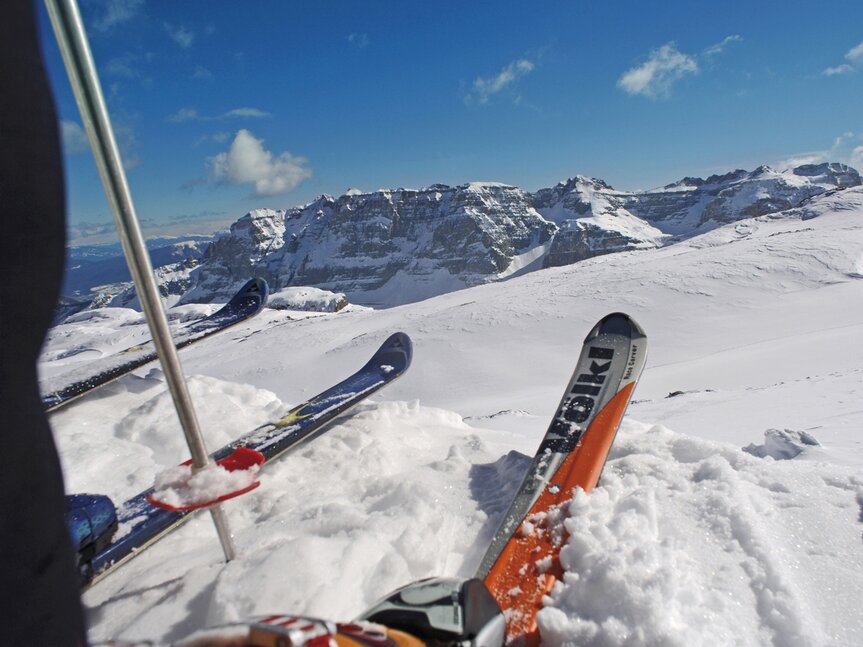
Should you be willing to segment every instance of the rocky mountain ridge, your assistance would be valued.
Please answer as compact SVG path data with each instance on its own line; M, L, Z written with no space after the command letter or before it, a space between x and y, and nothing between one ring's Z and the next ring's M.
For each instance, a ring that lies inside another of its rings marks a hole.
M600 179L578 176L533 193L501 183L470 183L454 187L438 184L422 189L381 190L366 194L354 189L337 198L325 194L308 205L285 210L257 209L243 216L209 245L198 266L163 267L160 271L166 294L178 295L181 303L223 300L252 275L267 279L273 290L296 286L311 286L347 294L351 301L372 306L392 306L541 268L569 264L598 255L656 247L699 234L728 223L798 207L816 196L862 184L859 172L843 164L827 163L780 171L763 166L751 171L738 170L704 179L689 177L661 188L639 192L618 191ZM128 305L130 296L121 294L113 300Z

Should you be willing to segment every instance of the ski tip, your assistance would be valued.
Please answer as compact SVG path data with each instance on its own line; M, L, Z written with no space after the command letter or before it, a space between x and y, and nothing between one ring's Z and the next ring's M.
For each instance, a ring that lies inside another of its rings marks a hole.
M413 348L411 339L406 333L398 332L393 334L388 338L384 342L367 364L370 367L375 365L388 373L394 372L399 374L405 370L410 366L412 360Z
M236 294L231 300L228 305L239 305L247 303L250 298L260 302L259 309L265 306L269 296L269 287L267 282L261 278L253 278L246 283Z
M616 335L634 339L646 337L645 333L638 323L627 314L620 312L614 312L603 317L590 332L585 339L585 344L601 335Z
M405 354L407 364L409 364L412 358L413 348L412 340L410 338L405 332L397 332L392 335L386 340L385 345L386 346L393 349L397 349Z

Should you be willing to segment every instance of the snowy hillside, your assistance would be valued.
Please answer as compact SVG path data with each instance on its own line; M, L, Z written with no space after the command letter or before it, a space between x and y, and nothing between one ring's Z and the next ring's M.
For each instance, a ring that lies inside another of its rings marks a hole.
M561 559L568 571L539 617L546 645L857 645L863 632L863 437L863 187L812 198L797 210L736 222L668 247L600 256L572 265L545 269L383 311L351 306L332 313L268 310L254 319L180 353L211 449L274 417L360 367L389 333L403 329L415 342L414 364L406 376L315 440L263 470L261 488L225 505L241 556L225 566L210 520L202 514L84 594L92 638L174 640L199 627L270 612L289 612L349 620L386 591L431 574L471 575L549 421L588 329L605 313L625 310L649 334L649 362L597 490L577 495L570 506L569 541ZM154 473L185 459L187 452L159 369L151 365L52 416L69 491L107 493L120 502L152 484ZM102 317L83 317L53 332L41 370L53 374L77 361L122 349L147 336L141 323L128 310ZM209 312L214 306L181 306L182 317Z

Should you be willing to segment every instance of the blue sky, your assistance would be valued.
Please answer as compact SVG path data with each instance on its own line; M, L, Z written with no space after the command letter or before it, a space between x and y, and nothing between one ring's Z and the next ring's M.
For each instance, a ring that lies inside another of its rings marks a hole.
M685 176L807 161L839 161L863 167L863 2L828 9L812 2L586 1L554 2L415 2L255 1L79 0L141 220L154 225L196 222L204 231L216 221L231 222L254 207L284 208L309 202L322 193L340 195L352 186L364 190L499 180L533 191L577 174L596 176L621 189L636 190L663 185ZM41 8L44 49L63 130L71 229L111 220L48 22Z

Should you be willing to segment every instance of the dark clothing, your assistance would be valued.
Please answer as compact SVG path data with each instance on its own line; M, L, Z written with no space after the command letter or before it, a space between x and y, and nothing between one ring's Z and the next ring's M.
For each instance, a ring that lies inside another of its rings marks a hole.
M0 239L0 437L4 456L0 468L0 645L84 645L86 639L72 548L64 520L64 495L62 475L50 427L42 408L37 382L36 361L55 306L63 270L65 235L65 198L57 119L39 48L34 3L30 0L5 1L0 25Z

